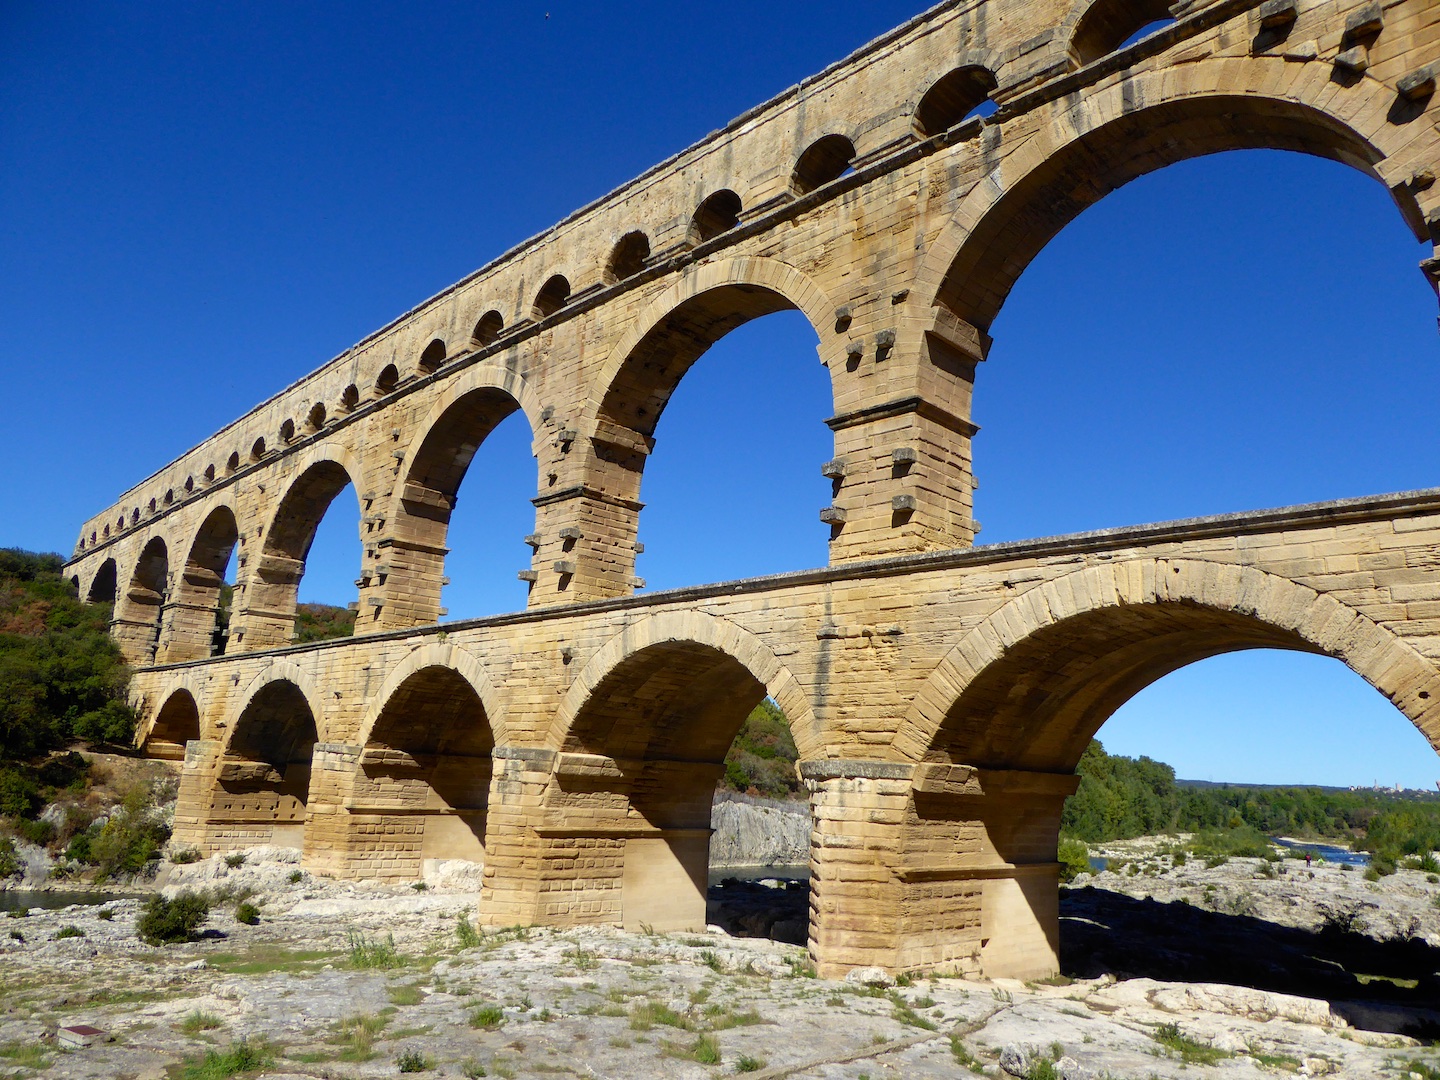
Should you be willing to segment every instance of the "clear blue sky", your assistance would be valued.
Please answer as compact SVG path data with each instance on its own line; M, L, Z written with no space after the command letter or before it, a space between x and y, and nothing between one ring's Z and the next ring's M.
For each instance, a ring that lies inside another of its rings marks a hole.
M909 3L640 3L112 5L9 1L0 7L0 361L5 377L0 543L69 553L80 523L150 472L383 323L584 203L919 11ZM1242 153L1185 163L1132 184L1081 216L1027 270L994 327L995 347L977 382L975 451L984 542L1440 484L1440 449L1425 416L1440 394L1436 302L1415 266L1422 255L1381 185L1339 165L1278 153ZM736 331L695 366L664 416L644 485L641 571L653 589L824 563L828 385L803 318L782 313ZM1440 776L1440 761L1390 704L1335 661L1253 652L1192 666L1141 694L1100 732L1111 750L1156 756L1197 778L1428 785ZM505 466L493 488L462 487L446 601L454 618L520 607L535 475L523 421L512 417L480 451ZM354 598L357 511L347 495L322 525L301 596L342 603ZM723 475L708 467L717 444L738 459Z

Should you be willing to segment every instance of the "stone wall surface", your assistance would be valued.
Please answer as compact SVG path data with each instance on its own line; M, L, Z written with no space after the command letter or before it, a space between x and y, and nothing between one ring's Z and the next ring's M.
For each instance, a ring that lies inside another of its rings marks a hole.
M116 602L114 633L134 665L146 747L185 761L176 836L208 851L264 842L302 847L307 865L335 874L413 880L428 859L484 858L481 918L500 924L597 922L685 929L703 921L713 782L743 716L766 694L790 717L812 806L811 949L824 972L869 965L1035 976L1055 968L1057 817L1085 741L1133 693L1183 664L1242 647L1296 648L1341 658L1440 743L1440 493L1432 491L991 547L974 547L971 393L1003 298L1030 260L1074 215L1128 180L1186 157L1245 147L1288 148L1337 159L1384 183L1418 239L1431 239L1437 207L1433 64L1440 63L1440 2L1180 0L1170 25L1130 45L1129 36L1166 12L1141 0L973 0L943 4L755 110L405 314L152 476L85 524L68 570L86 598ZM829 568L637 597L641 479L663 405L694 360L735 325L789 307L810 319L834 390L833 502L817 511L831 537ZM442 625L448 519L477 446L515 410L530 422L537 476L527 612ZM296 590L317 524L335 497L357 497L362 515L354 639L293 647ZM216 623L223 574L233 552L239 568L227 634Z

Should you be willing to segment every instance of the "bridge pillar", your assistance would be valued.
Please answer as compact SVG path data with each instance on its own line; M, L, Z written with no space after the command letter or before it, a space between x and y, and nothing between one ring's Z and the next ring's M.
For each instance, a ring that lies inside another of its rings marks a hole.
M531 539L533 548L529 608L631 595L637 583L634 573L641 502L627 494L611 492L584 483L536 496L532 501L536 507L536 532Z
M905 890L895 871L895 856L902 835L914 766L908 763L827 759L801 762L799 767L810 797L812 822L809 948L821 978L841 977L854 968L873 966L894 969L899 947L898 922Z
M937 307L924 328L904 326L855 334L826 360L836 383L836 414L826 422L835 433L835 457L823 470L834 486L832 505L820 517L831 525L830 558L831 564L929 551L969 548L979 528L973 518L972 436L979 430L969 419L976 365L983 359L990 340L973 327Z
M208 856L214 852L208 827L215 783L214 771L215 763L224 748L219 740L198 739L188 741L185 746L172 831L172 847L179 850L195 849Z
M529 926L541 921L540 910L546 845L539 827L553 773L556 754L550 750L496 746L494 753L485 836L486 855L478 918L479 924L491 926Z
M1079 783L1076 775L977 769L965 766L864 761L803 761L800 768L811 797L814 831L811 862L811 950L821 977L837 977L856 967L877 966L892 971L948 971L970 976L1042 978L1058 971L1058 865L1055 856L1062 805Z
M165 604L162 610L162 634L155 661L161 664L180 663L207 658L213 655L216 635L216 611L214 606L180 602Z
M1074 774L985 769L945 764L923 764L916 769L900 874L904 888L901 944L895 967L901 970L957 969L990 977L1043 978L1058 971L1059 927L1059 867L1056 854L1063 801L1074 792L1080 779Z

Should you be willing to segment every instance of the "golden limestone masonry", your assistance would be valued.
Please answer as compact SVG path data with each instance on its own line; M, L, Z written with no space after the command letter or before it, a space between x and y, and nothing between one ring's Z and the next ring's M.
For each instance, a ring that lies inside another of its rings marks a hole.
M85 524L68 570L85 598L115 602L114 634L131 659L146 751L185 761L175 840L208 852L266 842L302 848L305 866L337 876L414 880L432 858L484 861L478 916L484 923L703 927L712 784L743 717L766 694L791 718L813 813L810 950L824 976L861 966L1034 978L1056 971L1058 815L1087 739L1134 692L1185 663L1243 647L1287 648L1337 656L1379 689L1436 744L1440 731L1440 490L974 548L971 393L997 312L1028 261L1079 212L1128 180L1187 157L1238 148L1285 148L1339 160L1384 183L1417 239L1433 238L1440 218L1434 72L1440 62L1440 0L1179 0L968 0L940 5L561 222L358 343L144 481ZM696 357L743 321L798 308L816 329L833 388L832 504L815 508L830 537L830 565L811 571L640 597L634 572L642 477L661 409ZM449 517L472 456L496 423L518 409L530 423L537 474L527 611L439 627ZM361 499L356 636L295 647L296 590L319 518L348 483ZM227 639L216 631L222 577L233 551L239 569ZM1161 31L1124 46L1141 26L1174 17Z

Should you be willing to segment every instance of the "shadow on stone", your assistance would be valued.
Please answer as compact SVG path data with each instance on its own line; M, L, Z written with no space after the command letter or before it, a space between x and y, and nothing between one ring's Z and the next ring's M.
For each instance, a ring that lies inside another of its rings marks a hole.
M1317 930L1289 927L1250 916L1228 914L1181 903L1162 903L1089 887L1061 892L1061 970L1067 976L1087 979L1109 974L1122 978L1139 977L1171 982L1221 983L1326 1001L1354 1027L1434 1039L1440 1034L1440 951L1418 936L1376 939L1356 930L1352 912L1336 912Z
M732 936L767 939L798 945L806 944L808 935L809 885L808 881L775 879L747 880L727 878L707 889L707 924L719 926Z

